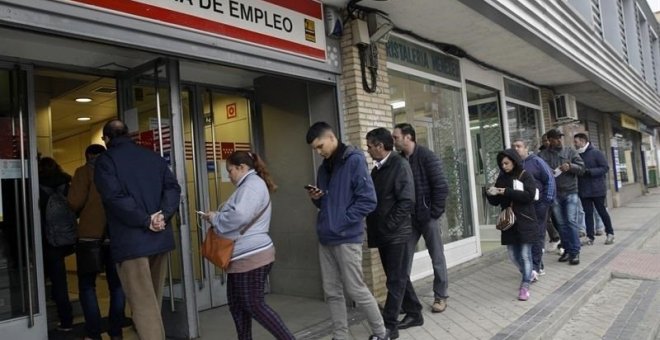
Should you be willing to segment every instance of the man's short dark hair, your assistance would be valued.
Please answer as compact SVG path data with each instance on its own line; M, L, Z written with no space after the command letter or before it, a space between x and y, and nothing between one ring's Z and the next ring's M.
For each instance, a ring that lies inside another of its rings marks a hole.
M122 136L128 136L128 128L121 120L115 119L110 121L109 121L104 125L103 130L103 136L108 137L111 139Z
M578 138L584 140L585 142L589 142L589 140L588 136L584 133L578 133L574 135L574 138Z
M396 129L400 129L402 134L405 135L411 135L411 139L414 143L416 140L416 135L414 127L411 124L407 123L400 123L396 125L395 126Z
M323 135L325 132L330 131L334 133L332 126L331 126L327 123L322 121L314 123L310 128L309 128L306 136L306 140L308 144L310 144L317 138Z
M393 139L392 135L390 131L386 129L381 127L382 128L377 128L372 130L367 133L366 137L367 141L373 145L382 144L386 151L393 151Z
M91 144L86 148L85 155L98 155L106 151L106 148L103 146L99 144Z

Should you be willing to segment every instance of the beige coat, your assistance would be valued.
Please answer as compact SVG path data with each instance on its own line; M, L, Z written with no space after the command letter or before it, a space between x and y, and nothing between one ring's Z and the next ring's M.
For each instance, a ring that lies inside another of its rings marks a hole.
M106 218L104 208L99 194L94 183L94 169L93 162L88 162L76 170L72 179L68 194L68 202L71 209L79 215L78 238L89 238L98 239L102 238L106 227Z

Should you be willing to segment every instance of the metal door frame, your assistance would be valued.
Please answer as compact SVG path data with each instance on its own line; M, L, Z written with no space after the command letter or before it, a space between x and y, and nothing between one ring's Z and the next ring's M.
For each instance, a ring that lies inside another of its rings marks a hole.
M174 250L180 252L182 269L182 286L178 293L183 295L186 315L186 323L184 332L188 338L199 338L199 320L194 285L194 276L191 253L191 247L188 206L185 166L185 153L182 110L181 103L181 94L178 59L158 58L121 73L117 78L118 88L119 86L118 97L119 115L123 120L125 111L129 108L131 83L149 70L155 70L160 66L164 66L166 71L166 81L164 85L168 87L170 108L171 160L174 173L181 188L181 196L178 213L179 221L179 231L180 249ZM163 313L176 313L174 299L170 299L171 303L168 310L163 310ZM170 281L170 296L175 296L174 290ZM160 127L160 109L158 111L159 129ZM162 144L162 133L160 139Z
M32 239L25 238L22 251L28 252L29 241L34 243L30 244L34 250L34 262L30 264L28 255L27 267L33 266L36 277L32 278L30 269L26 280L36 282L36 296L34 296L32 290L28 290L28 300L30 304L28 315L3 321L0 322L0 332L5 338L28 339L42 339L47 338L47 308L45 298L44 267L42 249L41 227L40 212L38 206L38 180L37 155L36 120L35 98L34 87L34 70L32 65L4 62L0 60L0 69L13 70L24 73L25 79L25 95L26 111L19 114L27 116L27 126L21 129L21 133L28 133L28 144L24 144L25 137L20 139L21 156L27 146L30 159L26 168L24 161L21 169L23 182L29 181L31 189L29 193L25 192L26 187L23 183L23 190L26 195L30 195L30 199L33 203L29 212L33 218L30 222L28 216L22 216L25 227L31 222L33 226Z

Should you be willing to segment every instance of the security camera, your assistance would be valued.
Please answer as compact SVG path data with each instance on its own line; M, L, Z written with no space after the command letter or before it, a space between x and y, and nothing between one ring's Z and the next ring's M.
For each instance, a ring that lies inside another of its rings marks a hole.
M389 38L389 35L394 26L392 22L385 16L380 13L374 12L368 14L367 18L367 22L370 34L369 39L371 43L380 42L387 42Z

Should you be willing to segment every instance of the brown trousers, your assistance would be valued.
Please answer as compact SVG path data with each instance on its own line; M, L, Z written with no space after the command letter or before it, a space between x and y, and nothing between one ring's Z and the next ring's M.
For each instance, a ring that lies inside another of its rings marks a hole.
M134 325L141 340L165 340L165 334L161 314L161 307L164 282L166 274L167 253L162 253L147 257L143 257L124 261L117 264L117 271L127 300L130 306Z

